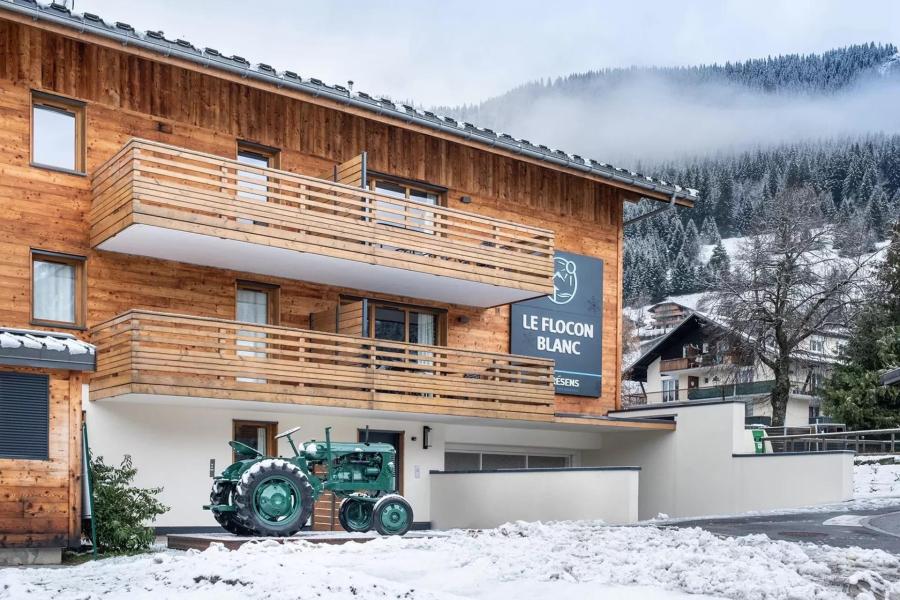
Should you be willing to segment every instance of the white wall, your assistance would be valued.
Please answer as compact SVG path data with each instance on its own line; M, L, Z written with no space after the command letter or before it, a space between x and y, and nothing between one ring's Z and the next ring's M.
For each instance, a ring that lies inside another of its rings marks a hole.
M675 415L677 426L673 433L608 434L602 450L582 452L582 465L636 465L642 468L640 480L639 513L641 519L652 518L661 513L674 517L732 514L743 511L794 507L844 501L851 497L850 481L852 470L852 454L826 454L799 456L753 457L733 456L751 450L750 439L744 427L744 405L738 402L662 407L648 410L628 411L616 414L631 416Z
M212 516L200 507L209 502L210 487L209 460L215 458L217 474L232 462L232 452L227 442L232 439L232 419L270 421L277 421L280 432L296 426L304 427L294 440L324 439L324 427L332 426L331 438L336 441L356 441L358 429L368 425L373 429L404 431L403 492L413 506L415 521L429 521L429 498L428 471L443 468L444 455L444 427L440 424L418 422L339 417L306 414L253 411L206 407L182 407L170 405L136 404L113 401L88 403L86 416L91 447L94 454L103 456L106 461L118 463L124 454L130 454L138 471L135 484L146 487L164 486L160 499L172 508L155 522L156 526L215 526ZM431 448L424 450L420 441L424 424L431 425ZM283 455L291 455L287 440L280 440L278 450Z
M274 404L266 410L245 410L202 405L203 400L183 399L192 406L179 405L176 398L171 404L141 403L118 400L85 402L86 418L92 451L109 462L118 463L125 454L130 454L138 471L136 484L145 487L164 486L160 499L172 508L154 524L164 527L215 526L211 514L200 507L210 501L209 460L215 458L217 474L232 462L232 452L227 442L232 439L233 420L277 421L279 432L297 426L304 427L295 440L324 439L324 427L332 426L332 439L336 441L356 440L358 427L404 432L403 493L413 506L415 522L431 521L429 471L443 469L446 443L464 444L474 448L492 449L497 447L564 451L571 454L577 466L582 449L601 448L601 434L596 432L552 430L520 427L446 424L438 422L367 418L363 416L336 416L302 413L295 407L276 412L280 406ZM423 425L431 426L429 450L422 449ZM292 452L286 440L280 440L278 450L284 456Z
M607 470L512 471L504 472L450 473L431 475L431 517L433 526L440 529L459 528L492 528L511 521L602 520L611 524L635 523L638 516L639 470Z

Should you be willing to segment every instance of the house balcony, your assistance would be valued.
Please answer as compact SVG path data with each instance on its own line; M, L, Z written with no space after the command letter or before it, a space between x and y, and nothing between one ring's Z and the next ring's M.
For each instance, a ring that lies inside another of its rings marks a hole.
M670 372L730 365L746 365L748 361L743 361L736 357L731 355L725 355L714 353L705 353L671 359L660 359L660 372Z
M383 411L539 421L554 421L553 360L378 340L370 338L199 317L133 310L92 328L91 338L97 347L97 369L90 382L90 398L144 401L188 402L188 397L224 401L246 401L378 410Z
M623 405L628 406L634 406L672 402L678 402L725 399L745 398L769 395L774 387L774 380L763 380L759 381L740 383L730 383L719 385L711 385L706 387L648 392L639 392L627 393L623 395ZM792 381L790 394L797 396L812 396L816 394L816 390L812 389L808 383L797 381Z
M357 289L480 307L495 306L552 293L554 238L553 231L376 193L363 188L275 169L259 168L217 156L135 138L92 174L91 245L96 249L289 278Z

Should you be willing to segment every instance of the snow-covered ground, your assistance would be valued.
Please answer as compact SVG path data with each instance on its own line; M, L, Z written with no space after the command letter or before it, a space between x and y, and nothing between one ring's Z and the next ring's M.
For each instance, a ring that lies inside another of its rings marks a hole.
M870 589L880 597L891 588L900 595L900 558L882 551L838 548L771 540L761 535L725 539L696 528L612 527L590 522L516 523L481 532L457 531L435 538L385 538L363 544L327 545L298 542L282 545L272 541L249 544L234 552L218 546L202 552L165 552L129 558L117 558L66 569L9 569L0 571L0 597L68 600L101 598L139 600L169 598L209 599L318 598L326 600L398 598L428 600L469 598L531 600L553 597L636 600L703 598L760 599L868 599Z

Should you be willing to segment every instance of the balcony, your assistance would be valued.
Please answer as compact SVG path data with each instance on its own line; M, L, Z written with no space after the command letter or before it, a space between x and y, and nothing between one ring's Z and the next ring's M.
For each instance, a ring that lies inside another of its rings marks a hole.
M273 169L252 167L229 159L144 140L132 140L92 175L91 245L96 249L283 277L351 288L481 307L494 306L552 293L554 238L552 231L376 193L362 188Z
M386 411L544 421L554 420L553 360L421 345L208 318L132 310L93 328L91 335L97 347L97 370L91 379L90 399L187 397L381 410Z
M623 395L623 405L630 406L702 400L728 399L769 395L774 385L774 380L763 380L759 381L740 383L730 383L699 388L670 390L664 391L627 393ZM816 393L807 383L796 381L791 381L791 395L813 395Z

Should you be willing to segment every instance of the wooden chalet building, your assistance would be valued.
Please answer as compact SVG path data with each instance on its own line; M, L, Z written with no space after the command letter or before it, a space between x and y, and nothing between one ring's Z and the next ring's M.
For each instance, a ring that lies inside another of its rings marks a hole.
M11 402L49 405L49 426L21 432L23 442L48 445L51 451L19 457L0 441L0 547L63 546L78 543L82 408L93 452L114 463L131 454L142 485L161 486L170 511L156 522L162 528L209 526L208 475L233 461L227 441L237 438L273 455L276 431L302 425L305 437L321 437L329 424L334 439L355 439L365 426L400 450L400 485L422 523L429 523L431 471L583 467L583 452L599 450L604 434L674 429L673 422L606 414L620 408L623 204L643 197L690 208L697 194L692 190L422 111L148 31L28 0L0 0L0 229L0 327L37 331L85 351L91 361L70 357L24 401L16 374L47 373L47 366L0 355L0 407L6 428L16 428ZM326 498L315 511L315 527L332 527L335 516Z

